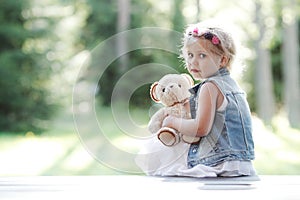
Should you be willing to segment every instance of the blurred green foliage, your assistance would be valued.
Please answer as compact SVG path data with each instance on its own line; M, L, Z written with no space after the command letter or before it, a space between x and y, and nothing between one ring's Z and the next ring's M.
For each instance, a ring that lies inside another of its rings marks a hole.
M42 1L34 0L22 0L8 1L0 0L0 130L17 132L27 130L35 131L47 127L47 122L55 113L59 105L64 104L70 105L71 88L75 78L78 65L75 57L83 51L92 51L98 44L118 33L117 27L118 13L117 5L118 1L102 0L46 0ZM182 32L186 24L193 23L200 18L193 9L198 1L182 1L178 0L167 2L151 0L144 1L130 0L130 23L127 29L131 29L149 26L157 26ZM282 12L281 5L275 1L269 1L265 3L261 2L267 8L264 13L272 13L272 16L266 16L266 20L275 20L275 25L271 26L273 32L270 36L271 42L269 46L272 54L272 71L274 79L274 90L277 104L281 105L283 100L282 87L281 57L280 55L282 43L281 34L281 25ZM145 50L141 49L128 53L128 60L127 71L139 65L150 63L159 63L174 67L178 72L186 72L182 64L178 59L178 55L158 50ZM120 64L122 56L111 63L99 81L101 90L97 95L103 105L109 106L111 102L111 94L116 83L126 71L120 71ZM228 12L234 9L238 11L242 4L249 5L251 1L244 0L237 4L231 1L225 3L221 1L212 8L204 9L200 13L202 18L208 18L223 12ZM132 95L131 102L133 106L143 107L151 105L149 84L141 87ZM245 5L240 10L244 12L237 21L245 30L249 30L249 34L255 35L255 25L248 23L254 12ZM248 79L242 80L253 86L253 74L249 73L254 64L251 55L246 58L249 64ZM254 89L250 89L248 94L252 110L255 111ZM253 38L248 37L249 48L253 47ZM300 27L299 15L296 15L298 23Z
M1 15L0 20L0 40L1 42L0 51L0 124L1 130L18 131L32 129L36 130L40 128L39 123L42 120L48 119L53 112L53 107L47 100L48 91L44 88L49 76L49 71L44 62L43 55L37 52L26 52L23 48L26 41L30 40L30 38L38 38L44 36L43 30L37 31L31 31L25 28L26 21L22 15L22 13L29 5L28 1L24 0L19 0L15 1L0 1L0 10Z

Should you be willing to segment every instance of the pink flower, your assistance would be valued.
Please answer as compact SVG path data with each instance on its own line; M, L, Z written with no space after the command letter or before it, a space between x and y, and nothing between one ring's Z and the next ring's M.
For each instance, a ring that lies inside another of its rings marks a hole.
M218 37L217 36L213 36L211 40L214 45L216 45L220 43L220 41Z
M198 27L194 28L193 33L194 35L198 35L198 28L196 28Z

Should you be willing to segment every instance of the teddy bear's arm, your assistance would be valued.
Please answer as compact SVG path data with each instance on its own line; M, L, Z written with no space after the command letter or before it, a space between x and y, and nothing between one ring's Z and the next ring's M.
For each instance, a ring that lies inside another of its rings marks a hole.
M162 126L163 119L165 118L167 114L167 110L164 108L162 108L156 112L151 118L148 124L148 130L153 134L157 132Z

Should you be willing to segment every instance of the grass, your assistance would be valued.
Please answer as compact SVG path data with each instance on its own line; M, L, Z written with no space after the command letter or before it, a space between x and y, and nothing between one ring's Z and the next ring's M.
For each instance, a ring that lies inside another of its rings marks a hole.
M127 170L135 167L134 162L128 157L124 156L117 151L126 152L134 155L138 150L141 144L139 137L146 135L146 125L149 119L149 115L148 111L140 109L131 109L130 113L112 113L111 108L102 108L97 111L99 125L91 123L92 120L83 116L80 122L85 129L79 129L79 135L74 127L72 115L64 113L49 125L50 130L38 135L30 131L23 134L0 133L0 176L21 176L44 175L93 175L122 174L123 169ZM253 116L254 128L254 137L256 148L256 160L253 162L257 170L258 174L274 174L278 175L285 174L300 174L300 130L290 128L285 118L281 116L276 116L271 126L266 126L257 118ZM104 137L97 140L100 128ZM87 141L83 141L84 135L91 132ZM126 119L131 118L123 123L121 119ZM116 147L116 151L111 150L111 147ZM95 153L92 152L96 146ZM83 130L87 132L80 133ZM93 143L94 146L88 146ZM115 169L119 167L119 171Z
M272 126L267 127L258 119L254 117L254 136L256 147L256 159L254 162L256 168L259 174L270 174L291 175L295 174L299 175L300 173L300 130L292 129L289 125L286 118L280 116L276 116L273 120Z

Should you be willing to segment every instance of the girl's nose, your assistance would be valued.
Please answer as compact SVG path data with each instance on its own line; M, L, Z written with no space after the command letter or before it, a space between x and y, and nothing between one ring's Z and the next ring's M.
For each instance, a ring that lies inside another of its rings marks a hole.
M197 66L198 64L197 60L195 59L197 58L193 58L191 63L192 63L193 66Z

